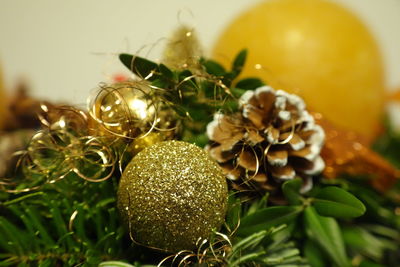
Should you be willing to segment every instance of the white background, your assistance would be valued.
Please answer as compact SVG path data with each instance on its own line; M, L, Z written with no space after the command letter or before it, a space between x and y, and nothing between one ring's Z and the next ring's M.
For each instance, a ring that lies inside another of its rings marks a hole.
M7 88L13 88L19 78L24 78L32 88L32 94L39 98L67 102L74 104L84 104L91 90L95 88L99 82L109 81L111 75L125 70L116 59L116 55L121 52L135 53L142 48L141 54L145 55L149 50L150 58L157 59L168 35L180 24L188 23L195 28L206 52L213 44L225 25L244 9L261 1L259 0L143 0L24 0L0 0L0 62ZM375 36L383 52L388 88L400 87L400 0L335 0L351 9L367 24Z

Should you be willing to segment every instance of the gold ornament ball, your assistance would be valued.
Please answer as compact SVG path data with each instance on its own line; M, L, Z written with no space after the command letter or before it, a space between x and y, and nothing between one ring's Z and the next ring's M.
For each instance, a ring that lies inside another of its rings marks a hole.
M152 132L147 135L133 140L129 147L128 146L127 152L129 152L133 155L135 155L145 148L155 144L159 142L161 142L165 140L165 135L164 137L163 133L157 132Z
M213 51L214 57L229 66L232 59L241 49L247 48L250 53L241 77L255 76L260 77L273 87L282 89L301 95L307 103L308 107L322 114L337 125L362 134L371 140L376 136L382 117L384 105L384 79L383 62L377 43L368 29L359 18L344 8L330 1L318 0L274 0L263 2L244 12L233 21L223 32L216 44Z
M213 229L218 229L224 221L227 205L227 184L224 176L219 166L208 157L207 153L200 148L190 143L179 141L165 141L146 148L137 154L128 165L124 171L118 188L118 208L124 221L127 225L134 241L145 246L172 252L195 249L197 240L209 237Z
M139 81L126 81L102 86L94 98L92 98L89 104L89 110L91 116L98 125L91 129L97 130L97 134L102 135L114 135L133 139L147 135L150 131L162 130L166 140L174 135L176 120L172 110L165 106L159 98L154 93L147 82Z

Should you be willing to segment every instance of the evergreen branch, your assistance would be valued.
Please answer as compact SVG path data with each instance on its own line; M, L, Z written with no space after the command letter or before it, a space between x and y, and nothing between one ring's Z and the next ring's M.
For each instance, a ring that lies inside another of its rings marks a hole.
M68 266L84 263L97 264L102 261L116 259L121 256L124 245L121 243L124 232L118 218L118 214L115 207L115 184L112 180L101 183L87 183L76 177L69 177L69 179L44 187L42 191L7 200L4 211L0 212L0 234L4 237L0 239L0 258L3 266L34 264L43 266L47 264L53 266L61 263ZM74 220L70 222L71 216L75 211L79 211Z
M22 201L28 198L35 197L41 195L43 195L43 192L33 192L35 193L28 194L15 199L9 200L11 201L7 201L1 204L4 206L8 206L15 203Z

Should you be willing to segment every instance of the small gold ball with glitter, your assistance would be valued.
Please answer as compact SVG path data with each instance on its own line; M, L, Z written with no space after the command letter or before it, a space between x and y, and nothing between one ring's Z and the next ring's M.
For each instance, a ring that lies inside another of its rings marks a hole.
M195 250L197 240L205 239L209 237L213 229L218 230L224 221L227 204L227 184L220 168L202 149L190 143L179 141L164 141L148 147L137 154L128 165L123 173L118 190L118 208L124 221L127 225L134 241L148 247L156 248L172 252L177 252L183 250Z

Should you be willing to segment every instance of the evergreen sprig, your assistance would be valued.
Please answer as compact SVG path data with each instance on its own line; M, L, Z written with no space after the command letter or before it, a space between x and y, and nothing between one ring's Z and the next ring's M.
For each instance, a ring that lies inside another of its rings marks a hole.
M295 179L284 183L282 189L284 199L281 205L272 204L266 195L260 198L244 201L233 190L229 202L229 207L224 227L219 235L215 233L203 247L202 253L194 252L188 254L182 253L172 260L164 261L163 266L189 263L194 266L310 266L314 267L331 266L396 266L400 260L400 216L398 211L400 183L391 191L385 194L377 192L369 185L364 177L339 177L334 180L326 180L322 177L316 177L313 189L305 194L301 193L301 180ZM133 244L119 218L116 206L116 193L119 175L116 171L113 177L103 182L93 183L82 180L72 173L58 182L46 184L35 191L16 194L0 192L0 266L101 266L106 267L155 266L169 255L146 249ZM237 99L247 90L252 90L262 85L262 81L256 78L238 79L247 55L246 51L241 51L228 70L213 60L200 59L201 70L198 74L191 70L175 70L140 57L124 54L120 55L121 62L138 76L149 81L155 87L161 88L159 97L174 109L183 120L183 139L201 145L206 145L205 128L216 110L227 112L235 111ZM375 144L374 148L400 167L400 137L391 130Z
M123 228L118 217L115 201L115 185L116 181L111 179L102 183L95 183L85 182L81 179L72 175L57 183L45 185L40 191L16 196L10 195L8 199L0 205L0 231L2 238L0 238L1 260L0 266L74 266L82 263L87 266L94 265L104 260L115 259L122 255L124 248L122 241L124 234Z

